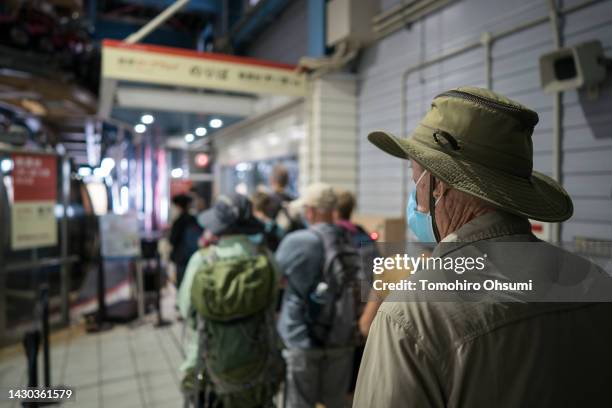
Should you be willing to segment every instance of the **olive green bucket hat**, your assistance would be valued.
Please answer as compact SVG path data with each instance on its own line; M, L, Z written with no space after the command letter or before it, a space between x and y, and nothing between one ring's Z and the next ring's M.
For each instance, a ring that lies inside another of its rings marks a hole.
M369 134L369 141L387 153L400 158L414 160L438 178L453 188L481 199L500 209L536 220L552 222L564 221L571 217L573 210L572 200L560 184L549 177L533 170L533 149L531 135L539 119L537 113L514 101L488 90L471 87L460 87L435 96L430 109L409 138L399 138L383 131L376 131Z

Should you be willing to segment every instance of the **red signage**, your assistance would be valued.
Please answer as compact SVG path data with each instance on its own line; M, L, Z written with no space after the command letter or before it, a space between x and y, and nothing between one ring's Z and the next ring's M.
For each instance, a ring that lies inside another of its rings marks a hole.
M177 195L184 194L188 194L192 188L193 184L192 180L188 179L172 179L170 185L170 196L173 197Z
M208 155L205 153L197 153L195 157L195 163L197 167L206 167L209 163L210 160Z
M57 164L56 157L51 155L22 153L12 153L13 165L13 174L14 202L33 201L56 201L57 197Z

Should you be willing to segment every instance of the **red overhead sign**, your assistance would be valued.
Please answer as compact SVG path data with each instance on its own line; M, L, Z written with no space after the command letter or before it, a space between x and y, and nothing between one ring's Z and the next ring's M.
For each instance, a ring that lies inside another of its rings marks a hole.
M13 162L12 176L13 190L13 202L11 208L11 247L16 250L57 245L58 240L57 223L55 212L55 207L57 203L57 157L49 154L13 153L11 157Z
M177 195L185 194L189 194L193 184L192 180L188 179L172 179L170 185L170 197L174 197Z
M14 202L35 201L56 201L57 197L57 162L55 156L38 154L16 153L12 154L13 164L13 188Z

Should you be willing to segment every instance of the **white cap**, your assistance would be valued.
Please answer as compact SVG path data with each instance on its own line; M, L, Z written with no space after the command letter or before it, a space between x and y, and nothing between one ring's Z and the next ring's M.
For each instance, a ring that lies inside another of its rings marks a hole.
M320 183L314 183L308 186L300 197L299 201L302 206L314 207L323 210L332 210L336 207L337 198L333 188L328 184L318 182Z

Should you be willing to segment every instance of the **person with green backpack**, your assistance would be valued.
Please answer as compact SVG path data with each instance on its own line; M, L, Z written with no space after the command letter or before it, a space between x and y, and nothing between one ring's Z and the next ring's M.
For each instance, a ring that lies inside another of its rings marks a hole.
M248 408L263 408L273 406L273 398L284 375L284 368L274 324L274 310L279 283L279 277L271 253L250 238L262 232L263 225L253 217L251 204L246 196L236 194L229 197L220 196L214 206L200 215L199 222L205 228L210 245L194 254L189 262L186 273L178 294L178 307L192 332L191 341L186 352L186 359L181 368L184 373L183 388L190 401L197 407Z

